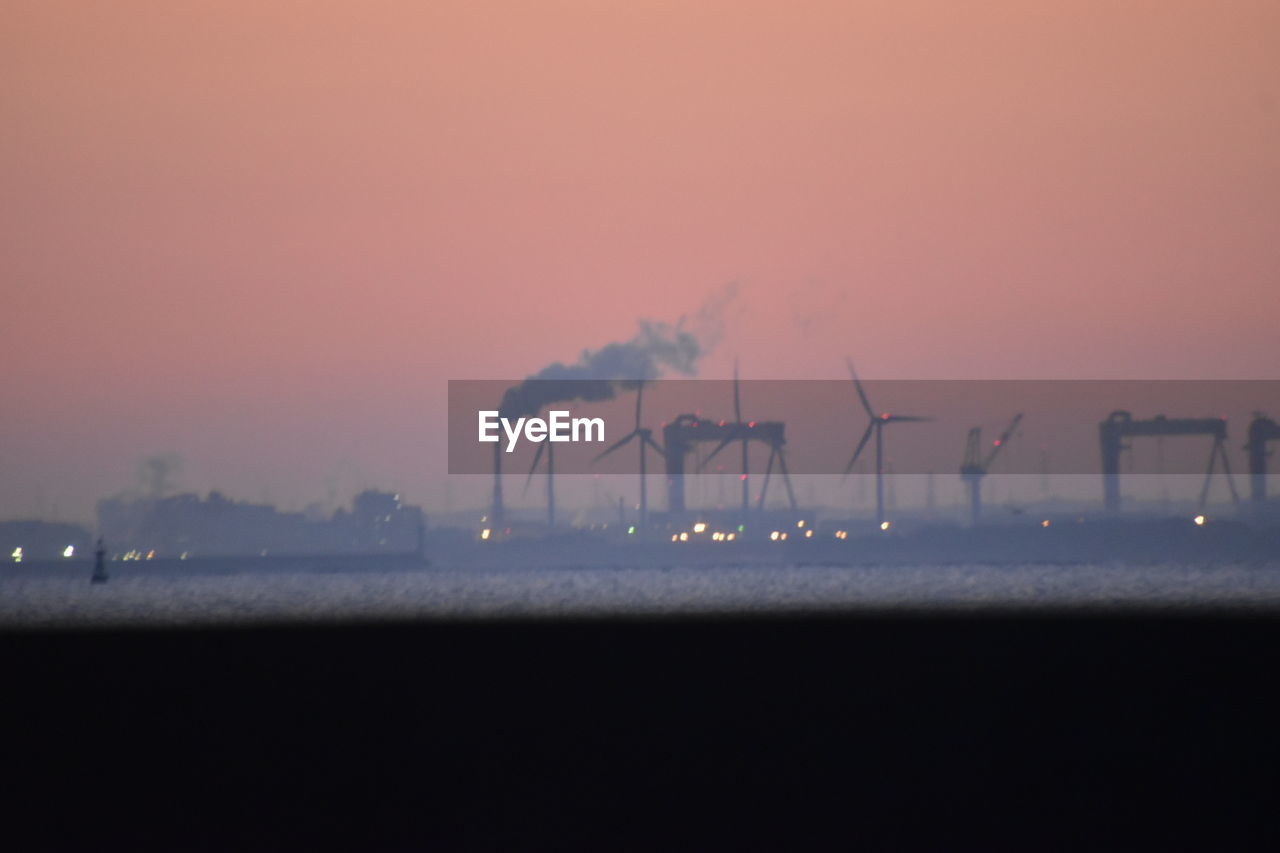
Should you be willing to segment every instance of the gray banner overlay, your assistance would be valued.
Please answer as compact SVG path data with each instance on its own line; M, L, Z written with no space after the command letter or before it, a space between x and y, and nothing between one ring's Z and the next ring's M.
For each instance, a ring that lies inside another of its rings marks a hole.
M548 472L578 475L639 473L642 461L648 474L742 475L744 454L748 473L763 473L770 464L791 474L856 475L882 471L900 474L955 473L966 467L1002 474L1204 474L1211 467L1247 476L1280 444L1280 428L1265 412L1280 418L1280 380L862 380L654 380L643 383L617 381L458 380L449 382L448 461L450 474L493 474L496 460L503 473L542 476ZM490 442L480 441L481 418L488 417ZM546 439L554 425L559 442Z

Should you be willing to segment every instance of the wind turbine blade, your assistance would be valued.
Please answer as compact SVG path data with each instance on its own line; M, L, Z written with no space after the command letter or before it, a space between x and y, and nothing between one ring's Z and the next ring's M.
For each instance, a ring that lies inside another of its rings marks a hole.
M638 434L639 430L635 430L620 439L599 454L592 460L593 464L607 456L622 447ZM539 445L539 453L541 453L542 445Z
M890 417L884 420L887 422L931 422L937 420L934 417L922 416L891 415Z
M863 406L869 417L874 419L876 415L865 393L855 369L851 358L846 358L847 366L858 395Z
M742 420L740 402L739 377L738 360L735 358L734 367L733 392L734 410L735 421L741 424Z
M638 386L636 401L635 424L635 429L638 430L641 424L641 414L643 395L644 382L642 380Z
M522 491L522 496L526 494L532 478L543 455L543 453L547 445L545 441L539 443L528 475Z
M665 450L651 437L646 435L641 439L661 455L665 456Z
M873 421L869 423L845 469L844 474L847 477L852 470L861 453L870 439L872 434L876 427L877 422Z

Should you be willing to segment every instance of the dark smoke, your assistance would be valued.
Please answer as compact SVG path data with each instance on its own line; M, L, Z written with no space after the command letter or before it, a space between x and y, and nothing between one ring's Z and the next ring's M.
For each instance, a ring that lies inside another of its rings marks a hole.
M698 361L717 344L723 333L723 311L737 294L737 284L730 284L716 293L691 317L681 317L675 325L647 320L639 320L637 334L628 341L611 343L597 350L584 350L574 364L553 363L505 392L500 408L501 417L515 418L535 415L551 404L575 400L592 402L612 399L620 388L633 388L642 382L656 379L667 370L687 376L696 375Z

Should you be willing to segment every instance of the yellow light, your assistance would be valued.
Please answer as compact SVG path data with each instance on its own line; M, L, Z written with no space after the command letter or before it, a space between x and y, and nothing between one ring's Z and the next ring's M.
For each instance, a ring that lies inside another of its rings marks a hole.
M23 556L23 550L20 546L15 548L11 554L11 556L15 562L21 563Z
M188 551L183 551L180 556L180 560L186 560L188 557Z
M64 558L71 558L74 554L74 545L69 545L63 550L62 554Z
M672 534L671 540L672 542L676 542L680 539L679 538L677 534Z
M887 531L891 526L891 522L885 521L880 524L880 529L883 531Z
M687 542L689 535L687 531L682 531L679 536L681 542Z
M771 541L777 541L779 537L779 532L775 530L771 532L770 537Z
M811 529L806 531L805 532L805 538L812 538L813 534L813 530Z
M788 535L786 532L782 532L779 538L784 541L786 540Z
M697 522L693 527L693 533L702 533L706 531L707 527L706 523L702 522Z
M736 534L732 532L729 532L726 537L727 541L732 541L736 538Z
M1041 526L1045 528L1049 527L1050 525L1050 520L1046 519L1041 522Z
M797 527L800 528L804 528L805 524L805 520L799 520L797 523Z
M1194 522L1197 526L1201 526L1205 524L1206 518L1204 515L1198 515L1194 518Z
M155 555L155 553L154 549L153 549L148 552L147 557L146 559L149 560L153 559Z
M491 528L484 528L481 532L481 539L486 540L490 538L491 532Z

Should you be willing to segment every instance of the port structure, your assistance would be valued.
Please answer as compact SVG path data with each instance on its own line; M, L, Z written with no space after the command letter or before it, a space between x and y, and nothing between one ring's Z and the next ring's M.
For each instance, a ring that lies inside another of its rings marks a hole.
M982 481L998 455L1011 438L1023 417L1023 413L1017 413L999 437L993 441L990 450L983 456L981 444L981 427L976 426L970 429L968 434L965 455L960 470L960 476L968 487L970 502L970 517L972 525L977 525L980 521L982 506L981 493Z
M1105 507L1108 512L1118 512L1120 508L1119 465L1121 450L1128 449L1123 440L1134 437L1206 435L1214 438L1205 479L1199 499L1200 510L1204 508L1216 462L1221 460L1233 501L1239 502L1225 449L1227 423L1225 418L1170 418L1160 415L1144 420L1135 420L1129 411L1118 410L1112 412L1099 426Z
M1259 503L1264 502L1267 496L1266 482L1267 470L1267 461L1270 453L1267 449L1267 442L1280 440L1280 424L1261 413L1256 413L1248 431L1248 443L1244 446L1248 453L1251 497L1252 501Z
M773 469L777 466L785 484L791 509L795 510L797 505L785 461L785 423L776 421L717 421L685 413L663 426L663 443L668 492L668 510L672 513L682 513L686 511L684 478L686 457L698 443L714 443L718 445L708 459L724 447L736 441L747 442L756 441L770 448L770 454L757 506L763 507Z

